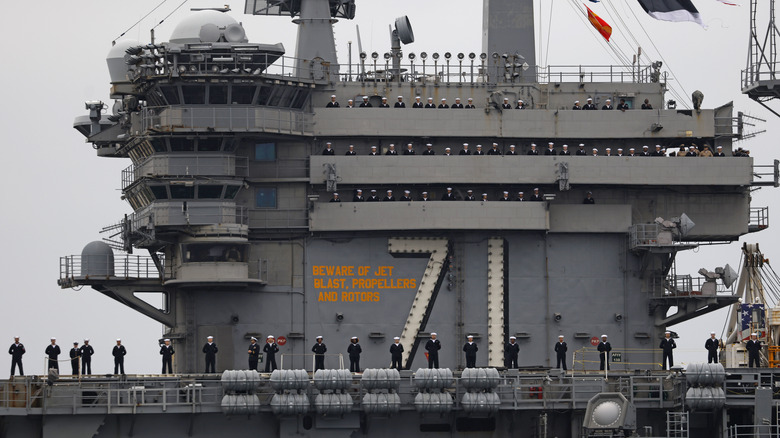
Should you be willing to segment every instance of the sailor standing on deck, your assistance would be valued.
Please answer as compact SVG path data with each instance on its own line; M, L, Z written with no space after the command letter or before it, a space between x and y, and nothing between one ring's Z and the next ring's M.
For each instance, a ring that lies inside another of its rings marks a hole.
M465 353L466 361L466 368L472 368L476 367L476 357L478 349L477 344L473 342L473 335L467 335L467 341L462 348Z
M51 340L51 344L46 348L45 353L48 357L48 369L55 369L59 371L57 359L59 354L61 353L60 347L56 343L56 338L52 337Z
M403 96L399 96L401 95L397 96L397 101L394 105L394 108L406 108L405 104L403 101Z
M400 344L400 337L394 337L394 342L395 343L391 344L390 350L392 363L391 364L391 369L395 369L399 370L399 371L403 369L402 362L403 345Z
M719 341L716 337L716 334L713 330L710 334L710 338L705 342L705 348L708 352L708 363L719 363L718 357Z
M505 358L505 367L508 369L514 369L518 368L519 344L516 343L516 336L510 336L509 341L506 345L504 354Z
M558 341L555 345L554 350L556 353L556 368L559 368L565 371L567 370L566 361L567 344L564 342L564 338L563 334L558 336Z
M20 338L16 335L14 338L14 343L10 347L8 351L9 354L12 355L11 376L14 375L17 364L19 368L19 375L24 376L22 361L22 357L26 352L24 346L19 342Z
M114 374L125 374L124 367L124 358L127 353L126 349L121 343L121 339L117 338L116 340L116 344L113 348L112 353L113 358L114 356Z
M213 336L208 336L207 341L202 348L202 352L205 353L205 373L215 373L215 366L216 354L218 350L217 344L212 341L214 340Z
M600 362L600 370L605 370L605 365L607 370L609 369L609 355L612 349L611 344L607 340L608 336L604 333L601 337L601 341L597 348L599 352Z
M80 348L81 361L82 365L81 373L84 375L91 375L91 358L94 353L94 349L89 343L89 339L84 339L84 344Z
M272 335L267 336L266 344L263 348L263 352L266 353L265 358L265 366L264 370L266 373L271 372L277 369L278 367L275 360L275 355L279 350L278 344L275 341L275 337Z
M172 374L172 358L175 352L170 339L164 339L164 343L161 347L160 351L160 355L162 355L162 370L161 374ZM165 371L167 367L167 372Z
M430 339L426 342L425 348L428 353L428 368L439 368L438 352L441 348L441 344L437 337L437 333L433 332Z
M669 331L665 331L665 338L661 342L659 346L663 351L662 369L667 370L674 366L673 363L673 349L676 348L676 344ZM668 360L668 368L667 365L667 358Z
M336 100L336 95L331 95L330 97L331 99L326 106L326 108L336 108L340 107L339 103Z
M359 373L360 371L360 364L359 366L360 358L360 354L362 353L362 349L358 342L358 338L353 336L350 341L350 345L348 346L347 351L349 356L350 364L350 372Z
M257 342L257 338L251 336L250 343L248 349L248 353L249 369L256 371L257 369L259 358L260 348Z
M323 342L323 336L316 336L316 342L312 348L311 351L315 353L315 365L314 370L315 372L320 369L324 369L324 361L325 357L324 355L327 350L326 346Z
M78 347L78 342L74 341L73 344L73 348L69 351L69 356L71 359L72 375L79 375L79 361L81 354L79 346Z
M746 344L746 348L749 354L749 362L748 367L761 367L760 361L759 354L762 348L761 341L757 339L757 333L752 333L749 340Z
M423 108L424 106L422 102L421 103L421 98L420 96L416 96L415 98L415 102L413 104L412 108Z

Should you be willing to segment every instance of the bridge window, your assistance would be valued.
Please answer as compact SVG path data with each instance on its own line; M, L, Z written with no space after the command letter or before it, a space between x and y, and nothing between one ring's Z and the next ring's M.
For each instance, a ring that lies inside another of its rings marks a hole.
M194 151L194 141L190 139L178 137L173 137L169 139L171 151L176 152L190 151Z
M173 183L173 181L170 186L171 199L194 199L194 186L190 185Z
M183 98L185 104L205 104L205 86L195 85L187 85L182 87L182 92Z
M155 185L149 187L154 197L159 200L164 199L168 199L168 196L166 187L162 185Z
M223 85L211 85L209 89L209 102L212 104L228 104L227 97L227 86Z
M199 185L198 188L198 199L217 199L221 197L223 189L223 185Z
M267 188L256 188L256 207L261 208L276 208L276 188Z
M160 88L164 97L169 105L176 105L180 104L180 100L179 96L178 87L174 86L161 86Z
M182 244L183 263L200 262L245 262L248 249L248 245L237 243L200 243L196 244Z
M276 161L276 154L275 143L261 143L255 145L255 161Z
M225 192L224 198L227 199L234 199L238 192L241 186L237 185L227 185Z
M222 141L220 138L200 138L198 141L198 151L218 151L221 149Z
M232 93L232 102L235 104L252 104L256 88L255 86L233 86Z

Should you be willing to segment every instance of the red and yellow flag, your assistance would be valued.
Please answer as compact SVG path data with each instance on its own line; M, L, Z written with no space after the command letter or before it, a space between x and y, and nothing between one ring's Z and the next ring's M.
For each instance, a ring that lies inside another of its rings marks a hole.
M612 32L612 27L597 15L590 10L586 4L586 8L588 13L588 18L591 23L596 30L609 42Z

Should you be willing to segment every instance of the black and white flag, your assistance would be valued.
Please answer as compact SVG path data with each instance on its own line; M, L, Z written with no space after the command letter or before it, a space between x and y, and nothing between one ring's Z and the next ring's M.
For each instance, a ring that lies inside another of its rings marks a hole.
M659 20L670 21L674 22L689 21L695 22L706 28L697 9L696 9L691 0L638 0L642 8L652 17Z

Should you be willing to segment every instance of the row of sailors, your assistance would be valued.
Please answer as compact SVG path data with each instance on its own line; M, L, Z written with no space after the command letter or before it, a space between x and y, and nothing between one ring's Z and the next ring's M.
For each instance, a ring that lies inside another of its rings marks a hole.
M578 149L573 154L569 149L568 145L563 145L560 151L556 150L553 142L549 142L547 149L540 153L536 144L532 143L526 155L536 156L540 155L551 156L600 156L633 157L637 156L648 157L667 157L667 150L660 145L655 145L655 150L651 152L648 145L643 146L641 152L637 152L634 147L628 148L628 153L624 154L624 148L618 148L613 155L612 148L607 147L602 155L597 148L592 148L591 152L586 151L584 143L579 144ZM499 148L497 143L493 143L489 150L484 151L482 145L476 145L476 150L472 152L468 143L464 143L458 155L477 156L487 155L491 156L514 155L520 155L517 151L515 145L510 145L508 151L504 154ZM701 151L695 145L690 147L681 146L677 152L670 151L668 156L705 157L725 157L722 146L718 146L714 154L706 144ZM408 143L402 154L397 151L394 144L390 144L384 155L388 156L401 155L417 155L412 143ZM321 155L336 155L331 142L327 142ZM425 150L420 155L437 155L432 144L428 143ZM381 156L377 146L371 146L368 156ZM349 145L345 156L357 156L354 145ZM749 151L745 151L740 148L735 152L733 156L748 156ZM451 147L445 147L444 156L451 156L453 153Z
M370 190L371 194L367 197L363 196L363 189L357 189L353 197L352 202L392 202L396 201L407 202L413 201L410 190L404 190L403 196L397 199L393 195L393 190L386 190L386 197L379 197L375 189ZM510 195L510 191L504 191L498 201L532 201L539 202L544 201L544 197L538 188L533 188L533 194L528 198L526 198L523 191L519 191L514 199ZM446 191L441 198L442 201L452 201L461 200L458 196L451 187L447 187ZM466 195L462 200L465 201L475 201L479 199L474 196L473 190L470 189L466 191ZM582 204L595 204L595 200L592 195L588 190ZM329 202L334 203L340 203L342 200L338 192L334 192ZM421 201L431 201L428 191L423 191L418 199ZM488 201L488 193L482 193L479 200L484 201Z
M473 98L467 98L467 105L463 105L459 97L455 98L455 103L451 106L447 104L447 98L441 98L441 102L437 107L432 97L427 97L427 103L423 103L420 96L416 96L411 108L446 109L474 109ZM575 100L572 110L598 110L598 107L593 103L593 99L589 97L586 104L580 107L580 100ZM328 108L340 108L340 104L337 100L336 95L331 95L331 101L325 106ZM362 96L362 102L357 106L361 108L369 108L373 107L369 100L369 96ZM406 108L406 104L403 100L403 96L397 96L397 100L392 107L397 108ZM617 107L618 110L625 111L630 109L629 105L625 102L625 99L621 99ZM612 110L616 108L612 105L611 99L606 99L604 105L600 108L603 110ZM522 110L528 108L522 99L518 99L514 108ZM508 98L504 98L501 107L503 109L513 109ZM390 108L387 97L382 97L381 100L380 108ZM647 98L641 106L642 110L649 110L653 109ZM354 108L354 101L349 98L346 108Z

